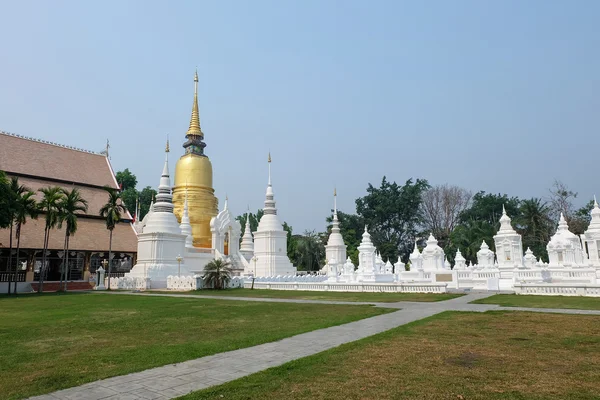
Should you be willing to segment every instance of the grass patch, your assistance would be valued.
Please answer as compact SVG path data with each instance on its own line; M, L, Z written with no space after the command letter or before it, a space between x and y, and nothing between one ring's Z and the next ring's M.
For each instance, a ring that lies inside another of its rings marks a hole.
M181 293L186 294L202 295L230 297L274 298L289 299L312 300L342 301L363 302L398 302L402 301L421 302L434 302L447 300L462 296L464 294L454 294L446 293L442 294L426 293L373 293L361 292L357 293L349 292L300 291L292 290L248 289L237 288L239 289L215 290L202 290L186 292L167 292L171 294Z
M96 294L34 294L0 298L0 399L17 399L50 392L96 380L277 340L297 334L349 322L395 310L363 306L249 302L183 298Z
M514 307L549 308L555 308L596 310L600 310L600 298L588 297L549 296L531 295L501 294L500 294L471 302L481 304L496 304L501 306Z
M360 399L561 399L597 399L600 393L600 316L564 315L496 311L483 313L447 312L309 357L304 358L218 386L184 396L180 400L221 399L233 400L252 399L330 399L337 400Z

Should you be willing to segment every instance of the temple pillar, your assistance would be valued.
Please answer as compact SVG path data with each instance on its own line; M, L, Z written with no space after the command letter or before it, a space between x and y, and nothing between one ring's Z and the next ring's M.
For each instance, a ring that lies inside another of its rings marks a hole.
M85 252L84 259L83 275L82 279L85 281L89 281L90 277L91 257L92 253L90 252Z
M25 281L28 282L33 282L34 280L34 271L35 259L36 259L35 255L35 251L32 251L28 253L27 258L27 267L25 277Z

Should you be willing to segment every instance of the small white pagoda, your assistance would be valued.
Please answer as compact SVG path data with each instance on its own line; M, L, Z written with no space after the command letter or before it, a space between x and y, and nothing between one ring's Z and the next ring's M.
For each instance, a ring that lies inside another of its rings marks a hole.
M576 267L580 267L585 265L583 249L579 237L569 231L568 226L563 214L561 213L557 230L555 234L551 239L547 246L549 261L548 268Z
M268 163L269 167L268 187L267 185L266 196L263 209L264 213L259 222L257 230L254 234L254 253L255 261L251 265L252 273L256 276L274 276L295 275L297 271L290 261L287 255L287 233L283 228L277 217L277 212L271 180L271 157L269 153Z

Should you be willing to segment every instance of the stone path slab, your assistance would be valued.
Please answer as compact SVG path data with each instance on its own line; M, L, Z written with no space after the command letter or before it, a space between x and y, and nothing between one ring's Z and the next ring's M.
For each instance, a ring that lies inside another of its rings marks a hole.
M370 336L446 311L470 311L483 312L491 310L500 310L600 315L600 311L584 310L501 307L496 305L470 304L470 302L493 295L489 293L471 293L465 296L441 302L362 303L385 307L402 308L394 312L357 321L301 334L277 341L256 346L227 352L155 368L140 372L106 379L59 391L50 394L29 398L37 400L125 400L152 399L163 400L170 399L215 385L231 381L297 359L316 354L329 349ZM362 304L355 302L312 301L308 300L237 298L246 301L277 301L303 303L342 304ZM158 296L174 296L181 297L182 295L131 293L135 295ZM210 296L186 295L192 298L215 298Z

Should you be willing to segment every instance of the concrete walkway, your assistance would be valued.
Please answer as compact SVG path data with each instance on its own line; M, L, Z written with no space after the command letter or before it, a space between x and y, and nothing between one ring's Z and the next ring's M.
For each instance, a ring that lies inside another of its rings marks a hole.
M46 395L30 398L38 400L92 400L169 399L246 376L297 359L315 354L335 347L386 331L393 328L446 311L469 311L482 312L492 310L501 310L600 315L600 311L586 310L550 309L501 307L494 305L468 304L475 300L491 296L493 293L472 293L465 296L441 302L427 303L423 302L377 303L375 306L401 308L399 311L369 318L338 326L331 327L297 335L289 338L248 348L218 354L184 362L163 366L132 374L110 378L59 391ZM246 301L277 301L302 303L345 304L362 304L354 302L339 302L281 299L235 298ZM132 293L132 295L159 296L174 296L181 297L182 295ZM213 296L186 295L193 298L216 298Z

